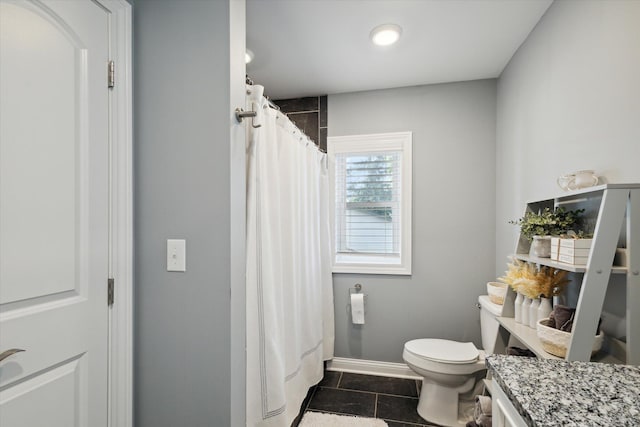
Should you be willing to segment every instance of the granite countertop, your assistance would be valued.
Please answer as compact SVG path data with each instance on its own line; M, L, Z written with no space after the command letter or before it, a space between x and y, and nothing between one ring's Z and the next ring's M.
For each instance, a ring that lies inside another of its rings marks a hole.
M487 366L495 379L528 425L537 427L576 426L640 426L640 366L606 364L590 362L569 362L565 361L501 355L492 355L487 357Z

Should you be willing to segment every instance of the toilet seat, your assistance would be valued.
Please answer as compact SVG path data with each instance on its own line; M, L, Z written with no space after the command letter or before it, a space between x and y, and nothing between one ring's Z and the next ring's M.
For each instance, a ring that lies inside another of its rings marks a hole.
M464 375L472 374L479 371L486 369L484 351L478 349L471 343L463 343L452 341L446 343L440 342L448 340L428 339L420 339L407 342L404 347L403 354L403 359L407 365L417 372L424 376L420 370L441 374ZM460 353L455 352L460 349Z
M449 364L469 364L477 362L480 356L478 349L470 342L458 342L449 340L437 339L417 339L405 343L405 350L414 356L427 361Z

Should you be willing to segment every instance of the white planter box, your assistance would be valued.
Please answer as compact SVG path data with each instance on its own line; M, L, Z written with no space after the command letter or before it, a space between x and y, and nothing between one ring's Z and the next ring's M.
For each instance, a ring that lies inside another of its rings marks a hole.
M560 239L560 247L567 247L577 249L590 249L592 244L593 239Z
M559 251L560 245L560 238L558 237L552 237L551 240L551 250L550 259L553 260L558 260Z
M588 256L582 256L566 255L560 254L558 258L558 261L569 264L576 265L586 265L588 260Z
M557 261L574 265L583 265L587 264L591 246L593 239L566 239L558 238L558 244ZM555 239L552 238L552 245ZM553 254L553 247L552 252Z
M590 248L583 248L563 247L561 246L559 250L559 255L565 255L581 257L588 257L590 252Z

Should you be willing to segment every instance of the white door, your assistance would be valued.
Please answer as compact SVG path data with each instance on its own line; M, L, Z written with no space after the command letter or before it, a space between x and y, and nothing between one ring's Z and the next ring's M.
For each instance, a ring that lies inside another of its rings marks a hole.
M109 134L109 98L107 84L109 49L109 13L98 4L89 0L0 0L0 353L10 349L26 350L0 361L0 426L5 427L102 427L107 425L107 356L108 322L107 290L109 243Z

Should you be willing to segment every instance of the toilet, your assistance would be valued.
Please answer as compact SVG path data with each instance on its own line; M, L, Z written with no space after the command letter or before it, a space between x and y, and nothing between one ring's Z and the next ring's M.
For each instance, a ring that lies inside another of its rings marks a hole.
M485 355L493 352L498 333L499 324L496 318L501 315L503 306L492 303L487 295L479 296L480 318L483 350L477 349L473 343L438 339L415 339L404 344L403 358L406 364L415 372L423 377L422 387L417 410L420 416L428 421L445 426L457 426L466 424L466 420L459 420L459 395L472 391L478 380L485 377Z

